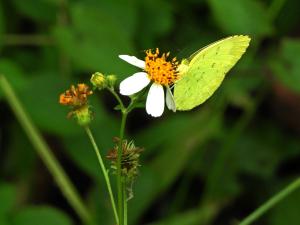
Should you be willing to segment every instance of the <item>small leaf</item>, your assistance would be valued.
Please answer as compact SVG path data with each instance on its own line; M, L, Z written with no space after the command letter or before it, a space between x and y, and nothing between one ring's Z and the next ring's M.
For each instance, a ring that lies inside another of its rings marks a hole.
M114 107L114 110L118 110L116 111L121 110L121 106L119 105L118 105Z

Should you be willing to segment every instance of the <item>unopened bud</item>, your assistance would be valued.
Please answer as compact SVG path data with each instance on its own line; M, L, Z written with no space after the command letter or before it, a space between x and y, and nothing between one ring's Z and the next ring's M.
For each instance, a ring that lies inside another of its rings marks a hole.
M97 72L93 74L90 80L90 81L93 85L96 88L100 89L100 90L105 88L107 84L106 78L105 77L102 73L98 72Z
M109 87L113 88L116 82L117 78L115 75L107 75L106 79Z

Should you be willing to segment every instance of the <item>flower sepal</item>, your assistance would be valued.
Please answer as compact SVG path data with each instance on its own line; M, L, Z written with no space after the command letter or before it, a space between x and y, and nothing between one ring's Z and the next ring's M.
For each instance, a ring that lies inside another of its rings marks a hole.
M122 109L121 104L120 106L119 104L115 106L114 109L114 110L119 111L123 110Z
M92 120L91 110L90 112L89 107L90 106L86 105L82 107L81 107L76 110L72 112L74 117L79 125L82 126L88 126Z

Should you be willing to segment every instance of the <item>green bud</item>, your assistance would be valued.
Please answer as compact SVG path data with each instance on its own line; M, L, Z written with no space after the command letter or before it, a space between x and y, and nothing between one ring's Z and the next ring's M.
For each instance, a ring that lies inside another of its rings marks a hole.
M93 74L90 80L90 81L93 85L96 88L100 89L100 90L105 88L107 84L106 77L101 73L99 72L97 72Z
M108 86L113 88L116 82L117 78L115 75L107 75L106 80L107 80Z

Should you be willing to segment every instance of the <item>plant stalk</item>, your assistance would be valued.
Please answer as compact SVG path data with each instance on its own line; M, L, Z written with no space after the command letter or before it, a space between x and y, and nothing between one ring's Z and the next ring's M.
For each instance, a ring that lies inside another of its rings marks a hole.
M118 205L119 219L120 225L124 225L124 196L123 194L124 184L122 180L122 167L121 163L122 159L122 144L124 136L125 129L127 116L127 111L124 109L122 109L122 117L120 129L120 134L119 136L120 140L118 148L117 166L117 179L118 199Z
M127 210L128 212L127 206L127 202L126 187L126 179L125 179L123 187L123 197L124 213L124 225L127 225L128 223L128 217Z
M97 156L98 161L100 166L106 183L110 198L116 223L117 224L119 224L119 220L115 203L114 195L113 194L109 177L107 170L105 166L101 155L98 147L91 131L89 127L85 127L85 130L92 144L94 149Z
M63 168L53 154L40 133L33 123L30 118L25 111L21 103L15 94L13 89L7 80L4 75L0 75L0 86L3 91L5 97L13 112L27 135L32 144L53 177L59 188L62 192L69 203L75 211L83 223L92 225L96 223L94 223L90 214L88 210L85 206L79 194L75 188L73 184L65 172Z
M284 189L278 193L262 205L253 212L239 223L239 225L248 225L254 222L259 218L265 213L269 210L286 197L294 191L299 188L300 188L300 177L297 178L297 179L290 184Z

